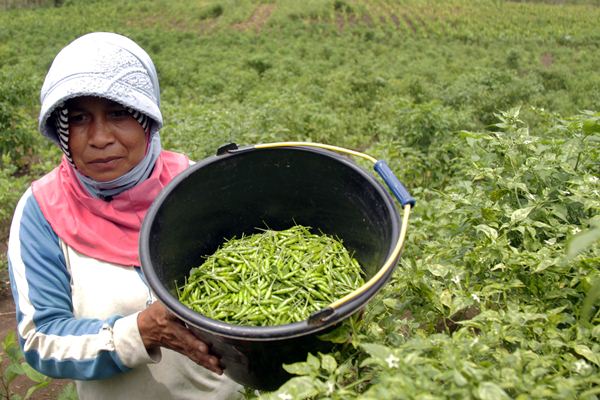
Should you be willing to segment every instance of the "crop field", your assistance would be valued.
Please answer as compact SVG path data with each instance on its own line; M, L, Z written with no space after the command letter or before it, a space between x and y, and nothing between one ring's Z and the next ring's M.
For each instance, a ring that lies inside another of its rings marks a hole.
M162 90L161 105L166 123L161 133L163 147L183 152L198 160L213 154L220 145L231 142L242 145L291 140L314 141L355 149L385 160L418 201L410 219L404 252L391 280L366 307L361 318L353 318L326 338L338 344L330 354L310 354L306 361L286 366L295 376L273 393L246 391L246 398L277 399L600 399L600 1L410 0L232 0L6 1L0 4L0 232L4 246L14 205L28 184L57 165L61 153L36 132L39 90L54 55L70 40L89 31L115 31L129 36L145 47L156 63ZM2 298L9 297L5 256L1 256Z

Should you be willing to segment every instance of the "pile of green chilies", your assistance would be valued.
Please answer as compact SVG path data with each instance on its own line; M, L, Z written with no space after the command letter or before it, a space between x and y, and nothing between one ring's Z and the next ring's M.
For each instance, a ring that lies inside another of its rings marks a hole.
M363 272L359 264L349 253L340 241L328 235L311 233L308 227L297 225L284 231L265 230L259 233L228 240L212 255L206 257L206 261L196 268L192 268L184 284L178 287L178 298L181 303L204 316L236 325L249 326L273 326L306 320L310 314L323 308L364 284Z

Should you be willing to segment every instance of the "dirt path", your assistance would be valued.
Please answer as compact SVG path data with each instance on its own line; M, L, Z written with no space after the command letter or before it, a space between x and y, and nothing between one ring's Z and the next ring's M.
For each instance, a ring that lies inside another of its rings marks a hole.
M231 26L235 29L243 31L252 29L258 33L268 20L275 8L275 4L262 4L256 7L256 8L248 20Z

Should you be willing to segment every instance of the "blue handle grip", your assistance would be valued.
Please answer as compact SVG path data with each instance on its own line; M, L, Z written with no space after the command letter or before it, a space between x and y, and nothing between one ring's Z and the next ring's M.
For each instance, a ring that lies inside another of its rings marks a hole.
M390 189L399 201L403 207L404 206L409 203L413 207L415 206L416 202L414 198L413 198L404 186L398 179L391 170L387 164L384 160L379 160L375 163L374 168L384 180Z

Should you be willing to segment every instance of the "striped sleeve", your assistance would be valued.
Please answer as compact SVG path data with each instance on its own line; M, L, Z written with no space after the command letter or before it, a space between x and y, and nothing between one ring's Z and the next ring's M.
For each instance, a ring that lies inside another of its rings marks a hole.
M50 377L83 380L106 378L130 369L120 359L114 345L113 326L120 317L115 316L106 320L92 319L78 319L74 317L71 296L70 277L58 238L44 217L30 188L22 197L16 208L11 226L8 247L9 272L13 296L15 301L19 340L27 362L38 371Z

